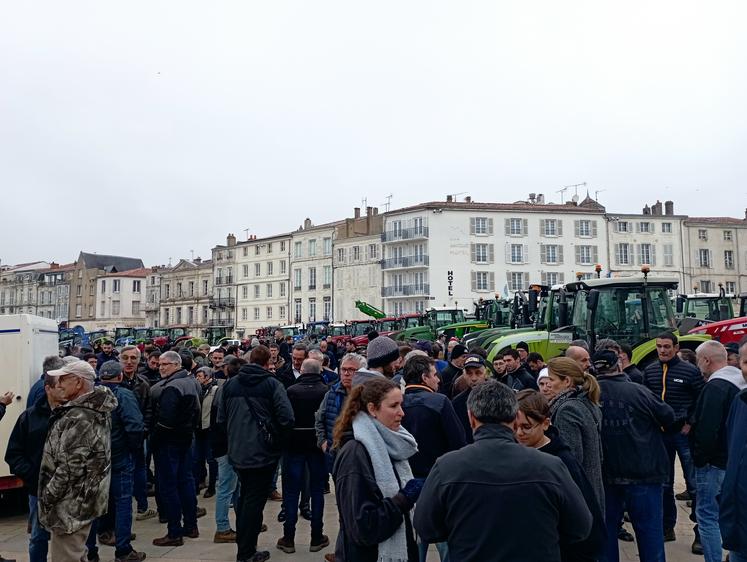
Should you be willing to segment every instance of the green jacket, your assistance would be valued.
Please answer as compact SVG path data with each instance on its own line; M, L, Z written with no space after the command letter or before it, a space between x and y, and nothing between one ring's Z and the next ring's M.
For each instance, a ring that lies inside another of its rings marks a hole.
M117 400L107 387L97 386L93 391L68 402L53 411L43 453L39 478L38 502L40 523L48 530L66 534L74 533L107 511L111 464L111 412L117 407Z

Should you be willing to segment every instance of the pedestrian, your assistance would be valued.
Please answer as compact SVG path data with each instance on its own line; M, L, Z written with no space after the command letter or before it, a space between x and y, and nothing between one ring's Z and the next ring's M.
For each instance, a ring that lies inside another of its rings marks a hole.
M286 512L286 518L283 525L284 534L277 542L277 548L286 553L295 553L295 535L298 512L297 508L304 482L304 472L308 470L308 484L310 496L311 520L311 533L310 552L318 552L329 545L329 539L323 532L324 489L327 478L327 473L324 453L316 446L315 424L315 415L324 397L329 389L322 377L322 367L318 360L309 357L302 364L302 374L294 385L288 388L287 395L293 410L294 427L283 457L283 506Z
M539 373L537 378L537 382L539 389L540 393L544 396L547 401L551 400L554 395L552 389L551 380L549 376L549 371L547 367L544 367Z
M719 506L719 522L724 548L728 550L730 562L747 562L747 518L743 512L747 503L747 390L741 390L733 400L727 423L727 464L725 477L722 485ZM739 361L743 378L747 381L747 341L740 345Z
M593 489L583 469L555 427L551 424L549 403L541 393L531 389L520 391L517 395L518 409L514 433L518 442L525 446L530 447L559 458L567 468L574 482L578 487L593 518L592 529L587 539L573 545L561 545L561 557L563 561L596 561L602 556L606 535L605 519Z
M414 437L401 426L403 415L401 389L385 376L371 378L363 384L354 385L335 427L333 445L337 452L333 473L340 525L335 551L335 562L418 561L418 552L410 519L410 512L419 496L423 480L414 478L407 460L418 451Z
M337 372L329 368L330 363L329 354L323 352L319 349L313 349L309 351L308 357L317 361L322 366L322 378L324 382L328 387L335 383L339 379Z
M619 356L621 361L621 366L626 375L630 378L631 382L639 384L643 384L643 373L636 364L632 363L632 347L626 344L620 344L620 352Z
M508 348L502 352L504 362L506 369L504 375L498 379L501 382L516 391L527 389L538 389L535 379L527 370L522 362L519 350L517 349Z
M548 367L551 388L554 396L550 401L551 417L552 422L583 468L596 494L600 507L604 510L604 494L602 472L602 455L601 432L602 413L599 407L600 391L596 379L587 372L582 371L578 362L568 357L558 357L550 360Z
M211 409L218 387L210 367L201 367L196 370L195 378L200 384L201 389L200 396L200 416L198 428L195 432L194 451L194 471L197 494L201 488L206 488L203 498L209 498L215 496L218 470L217 462L213 456L211 448L210 437Z
M242 561L262 562L270 557L269 551L257 551L257 539L262 527L262 513L268 497L268 492L282 449L294 425L293 411L283 386L268 369L271 355L268 347L260 345L251 351L249 363L242 366L237 376L229 379L223 386L217 401L216 430L225 437L229 461L238 474L240 482L239 509L237 513L237 560Z
M354 387L365 382L369 379L382 377L390 379L395 375L395 365L399 358L399 349L397 343L387 336L378 336L369 341L366 354L367 366L358 370L353 377L352 385Z
M701 344L696 351L698 365L707 382L701 392L696 404L689 438L695 472L697 501L695 510L703 553L706 562L720 562L722 558L722 543L718 520L719 508L718 503L727 463L726 425L733 399L739 392L747 387L747 383L738 368L727 364L727 351L721 343L711 340Z
M114 346L112 341L106 338L101 341L101 351L97 355L97 364L96 371L98 371L103 363L107 361L114 360L118 360L117 352L115 351Z
M51 355L44 358L42 365L42 373L39 379L36 380L29 390L25 407L28 409L36 404L45 394L46 376L49 371L60 369L64 364L63 360L57 355ZM1 405L0 408L5 409Z
M603 461L605 500L605 516L607 532L606 557L607 562L619 561L618 535L624 511L628 512L634 530L640 562L664 562L664 553L662 487L668 479L668 458L662 432L676 420L672 408L641 385L631 382L624 370L618 356L613 350L602 350L594 354L594 364L598 373L601 392Z
M526 364L526 369L532 377L536 380L541 370L546 367L546 364L543 357L540 353L536 352L531 352L527 355Z
M444 455L437 460L426 481L415 512L414 525L422 540L435 543L447 540L450 558L463 562L475 562L493 560L561 562L561 545L572 545L585 540L589 535L592 525L592 516L581 493L561 460L517 443L513 432L518 406L515 394L510 388L496 381L487 381L473 388L468 400L469 420L474 433L474 444ZM523 517L517 517L518 513L531 514L531 524Z
M44 396L39 398L36 403L20 414L11 433L5 456L5 460L13 474L20 478L29 494L29 519L31 523L31 532L29 538L29 562L46 562L47 558L50 534L40 523L38 513L38 483L42 456L52 410L61 404L59 389L55 388L56 378L45 375Z
M111 391L118 403L111 415L111 480L109 492L108 511L93 524L93 532L88 536L87 545L89 558L97 556L96 535L100 543L115 547L115 562L130 561L142 561L146 553L135 551L131 544L134 455L142 452L144 426L142 414L135 395L123 384L123 368L119 361L106 361L99 369L100 384Z
M453 397L453 383L463 372L465 362L468 352L467 348L463 345L459 344L455 344L449 353L448 364L440 373L441 377L441 383L440 392L450 398Z
M695 499L695 485L694 470L688 437L691 422L697 400L705 383L698 368L686 361L681 360L677 355L679 348L677 336L668 331L656 337L656 347L658 360L651 363L644 369L644 385L673 408L677 419L676 423L669 427L664 436L665 443L670 461L669 479L664 491L664 527L665 541L676 541L675 527L677 516L676 500L684 501ZM675 495L674 491L675 469L675 456L679 456L686 484L686 491Z
M451 403L445 395L438 393L439 380L434 360L428 357L416 355L408 359L404 365L403 374L406 385L402 408L404 412L403 427L411 433L418 444L418 452L409 459L414 478L426 478L438 458L447 452L459 449L467 444L464 429ZM445 542L435 544L442 561L448 560L448 548ZM419 556L421 562L425 562L428 548L428 542L419 541Z
M298 343L293 346L291 354L291 360L285 365L283 369L277 371L275 375L286 389L295 383L301 375L301 367L303 362L308 356L308 348L305 344Z
M182 357L174 351L168 351L159 356L159 368L162 380L151 388L151 399L154 407L152 423L151 438L156 471L157 491L161 503L160 507L168 522L167 534L152 541L155 546L170 547L183 545L183 536L194 538L199 537L192 456L192 440L200 415L199 397L196 382L182 366Z
M565 357L572 359L577 363L583 372L589 372L591 366L590 357L590 353L587 347L572 344L565 350Z
M53 411L43 451L39 474L38 505L39 521L51 535L50 550L52 562L86 562L86 543L93 521L106 512L110 485L111 439L111 413L117 406L116 399L110 390L102 386L94 387L96 373L89 363L77 360L47 374L55 380L62 404Z
M484 382L487 378L486 368L482 358L476 355L469 354L464 361L464 376L468 384L468 388L453 399L452 404L454 410L464 429L466 442L473 443L473 432L469 420L467 404L469 396L473 388L478 384Z
M502 378L506 372L506 366L502 355L499 352L494 358L492 362L492 366L493 376L496 380L500 380L501 376Z
M159 360L161 352L157 350L153 350L148 356L144 367L139 372L139 374L145 377L148 381L150 385L156 384L160 379Z

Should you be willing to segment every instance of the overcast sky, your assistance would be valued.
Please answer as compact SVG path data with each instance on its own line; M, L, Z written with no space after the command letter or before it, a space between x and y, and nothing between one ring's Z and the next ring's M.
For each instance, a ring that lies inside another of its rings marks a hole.
M465 192L478 201L512 202L536 191L557 202L561 186L585 182L611 212L639 212L643 204L673 198L677 213L743 217L747 201L747 74L745 70L747 2L674 0L612 2L588 1L380 1L92 2L5 2L0 20L0 259L4 264L38 260L73 261L81 250L141 257L148 265L208 254L228 233L266 235L296 229L308 215L316 224L350 216L363 198L381 207L389 193L394 208Z

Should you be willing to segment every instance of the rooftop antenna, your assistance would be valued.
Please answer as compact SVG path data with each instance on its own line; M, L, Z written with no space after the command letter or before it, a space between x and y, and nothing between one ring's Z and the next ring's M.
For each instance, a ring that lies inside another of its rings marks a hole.
M563 189L574 188L575 195L577 198L578 194L578 187L586 187L587 183L586 182L582 182L582 183L568 185L563 187L565 188Z
M367 198L365 197L364 196L361 200L361 208L365 209L367 206Z
M168 267L171 267L172 265L172 259L170 256L168 260Z
M385 207L385 212L389 212L391 204L391 201L393 197L393 194L389 194L384 198L388 201L382 205Z
M194 250L190 250L191 256L191 261L194 261Z
M455 203L456 201L457 196L466 194L469 192L458 192L460 193L449 194L449 195Z
M249 240L249 228L246 228L242 230L245 232L246 240Z
M567 186L560 189L556 191L556 192L560 194L561 200L561 204L565 203L564 202L564 196L569 187Z
M595 190L595 201L599 202L598 201L598 194L607 190L603 189L601 190Z

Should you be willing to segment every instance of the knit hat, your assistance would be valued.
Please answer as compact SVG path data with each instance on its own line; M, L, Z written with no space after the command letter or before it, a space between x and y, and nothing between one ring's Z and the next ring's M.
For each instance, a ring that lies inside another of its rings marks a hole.
M367 348L367 360L369 368L380 368L395 361L399 358L399 349L397 343L389 337L383 336L379 336L369 342Z
M467 348L464 345L458 344L452 349L450 356L450 360L454 360L464 355L468 352Z
M540 370L537 379L538 384L540 380L545 378L549 378L549 370L546 366Z
M593 354L591 361L596 371L600 373L607 373L616 368L619 359L617 353L611 350L602 350Z
M529 347L527 343L523 341L521 341L517 343L516 347L517 351L518 349L522 349L528 352L529 351Z
M117 361L110 360L103 363L99 371L99 377L102 379L112 379L116 378L121 375L123 370L121 364Z

